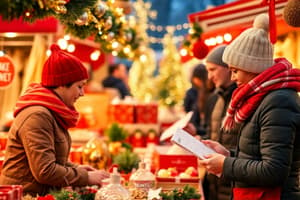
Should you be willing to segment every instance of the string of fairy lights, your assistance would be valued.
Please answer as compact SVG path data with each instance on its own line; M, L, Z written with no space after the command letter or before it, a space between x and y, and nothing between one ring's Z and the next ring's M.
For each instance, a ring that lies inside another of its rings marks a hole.
M191 25L189 23L185 23L183 24L172 25L164 26L160 25L150 24L147 25L147 29L152 31L153 32L157 32L161 33L166 32L174 32L184 30L188 30L189 33L191 29ZM229 42L232 40L232 36L230 33L226 33L223 35L216 35L218 36L208 38L204 41L207 46L215 46L219 44L221 44L225 42ZM75 51L75 45L71 43L67 42L71 39L69 35L65 35L64 37L58 40L58 43L61 48L71 53ZM154 44L162 44L163 42L163 38L152 36L148 36L149 38L149 42ZM177 36L173 36L173 40L175 44L181 43L184 41L185 37L184 35L181 35ZM96 59L97 61L101 54L100 50L95 50L90 56L91 60L95 61ZM183 56L187 55L187 51L185 49L181 49L179 53Z

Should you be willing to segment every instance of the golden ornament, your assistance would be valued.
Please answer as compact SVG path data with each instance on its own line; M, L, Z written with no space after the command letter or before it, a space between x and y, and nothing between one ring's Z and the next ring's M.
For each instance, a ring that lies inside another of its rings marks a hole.
M107 9L107 5L103 2L102 1L98 1L94 9L94 13L96 17L97 16L99 18L101 18L105 13Z
M105 38L109 41L112 41L115 37L115 33L114 32L110 32L107 34L107 38Z
M101 169L105 169L110 159L110 157L107 144L106 143L102 138L98 137L95 137L88 141L83 150L83 164L85 164L93 166L94 168Z
M85 25L89 24L88 23L88 21L89 17L87 12L84 12L75 22L76 24L80 26Z
M104 25L105 30L107 30L111 29L112 25L113 25L113 21L111 16L109 16L105 22Z

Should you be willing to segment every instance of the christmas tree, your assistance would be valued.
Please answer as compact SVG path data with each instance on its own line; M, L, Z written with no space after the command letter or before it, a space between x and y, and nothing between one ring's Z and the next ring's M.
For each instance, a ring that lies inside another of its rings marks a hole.
M180 60L180 55L173 40L173 31L170 29L163 39L163 55L162 59L159 64L160 68L160 72L156 79L156 86L155 88L157 92L156 97L159 101L160 105L171 107L177 105L182 105L183 100L185 92L189 84L189 83L182 67Z
M148 2L146 3L141 0L137 0L133 5L136 12L136 22L135 29L139 34L142 42L139 48L141 53L139 59L135 59L131 67L130 72L130 76L129 82L132 94L137 100L149 102L149 101L153 100L153 74L156 66L155 59L155 52L149 48L149 38L147 32L148 17L152 15L150 15L151 9L150 11L151 4Z

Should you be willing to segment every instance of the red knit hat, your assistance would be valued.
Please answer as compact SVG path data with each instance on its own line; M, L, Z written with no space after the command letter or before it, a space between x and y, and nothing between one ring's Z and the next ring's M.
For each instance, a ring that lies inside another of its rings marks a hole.
M61 50L58 45L54 44L52 44L51 49L51 54L44 64L42 75L42 80L41 84L44 86L51 86L49 87L57 86L61 86L78 81L86 79L88 79L88 74L87 70L79 59Z

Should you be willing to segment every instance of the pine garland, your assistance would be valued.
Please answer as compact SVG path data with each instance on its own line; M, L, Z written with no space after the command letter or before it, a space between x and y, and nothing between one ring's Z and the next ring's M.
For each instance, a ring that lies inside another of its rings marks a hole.
M185 185L183 189L179 189L175 188L174 190L166 192L161 192L160 195L161 196L163 200L181 200L196 199L200 199L201 195L197 192L195 188L188 185Z
M75 21L83 14L85 10L90 9L92 9L95 4L98 1L96 0L71 0L70 2L66 4L67 12L66 14L57 14L56 16L60 21L61 23L66 24L74 24L74 20Z
M3 20L11 21L15 19L21 19L24 21L31 22L51 16L57 18L65 27L66 32L81 39L92 38L99 43L102 50L108 53L114 53L113 55L123 58L134 59L139 57L142 52L139 52L139 47L143 41L137 34L135 27L128 26L128 21L121 19L124 15L121 11L114 7L112 0L103 1L93 0L16 0L18 1L7 0L7 2L0 2L0 10ZM113 47L111 43L116 42L118 43L118 47ZM97 11L104 12L103 14L97 14ZM123 51L126 46L127 51Z

